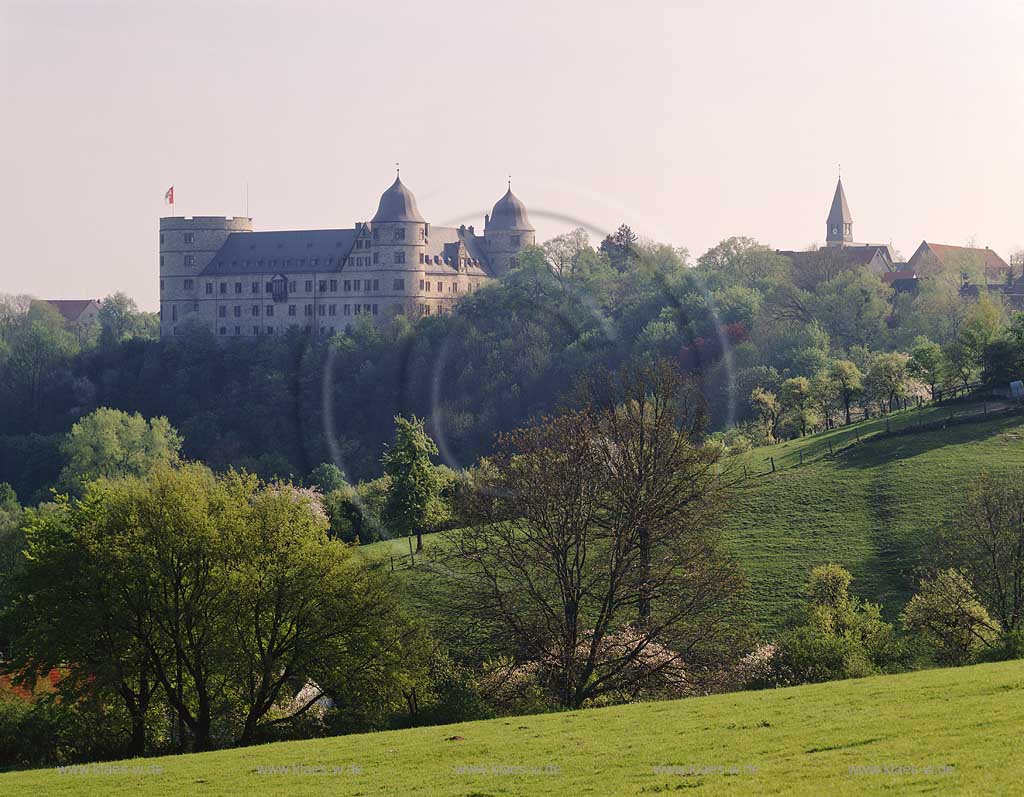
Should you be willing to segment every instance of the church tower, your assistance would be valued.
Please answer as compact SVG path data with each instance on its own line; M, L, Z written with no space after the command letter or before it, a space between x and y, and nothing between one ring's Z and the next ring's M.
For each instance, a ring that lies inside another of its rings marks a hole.
M852 226L853 221L840 177L838 181L827 221L826 245L830 247L839 247L853 242Z

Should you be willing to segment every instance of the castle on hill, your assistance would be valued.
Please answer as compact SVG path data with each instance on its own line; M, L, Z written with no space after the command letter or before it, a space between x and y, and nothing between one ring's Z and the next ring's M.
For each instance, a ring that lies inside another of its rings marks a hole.
M345 330L360 315L379 323L399 315L416 316L448 313L459 299L517 266L519 251L535 242L535 232L523 203L508 189L485 218L482 236L472 226L446 227L430 225L420 213L413 193L397 178L381 196L374 218L345 229L255 232L252 217L165 217L160 219L159 254L161 337L173 336L196 324L207 327L218 337L231 338L281 334L292 327L325 337Z

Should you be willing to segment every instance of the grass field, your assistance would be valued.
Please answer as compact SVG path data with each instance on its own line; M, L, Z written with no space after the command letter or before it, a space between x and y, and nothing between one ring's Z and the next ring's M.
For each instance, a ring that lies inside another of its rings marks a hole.
M961 498L963 484L984 469L1024 468L1024 416L1001 414L985 417L983 404L912 410L750 452L745 461L750 476L738 489L723 528L727 544L742 563L750 584L750 613L767 634L778 628L799 598L811 567L831 561L843 564L854 574L853 592L883 604L889 618L896 616L914 587L915 570L928 553L931 537ZM409 563L408 541L404 538L365 546L360 554L390 567L393 556L398 579ZM968 422L946 423L951 412L974 418ZM425 537L426 553L440 542L437 534ZM771 473L772 458L778 470Z
M1024 660L808 686L377 733L72 768L65 773L52 769L0 774L0 793L7 795L250 794L441 795L634 795L684 791L719 794L1017 794L1024 771L1024 747L1019 743L1024 720Z

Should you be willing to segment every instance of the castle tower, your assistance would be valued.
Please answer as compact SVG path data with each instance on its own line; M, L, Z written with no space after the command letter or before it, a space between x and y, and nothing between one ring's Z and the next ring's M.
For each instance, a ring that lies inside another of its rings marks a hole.
M853 242L852 226L853 221L840 177L838 181L827 221L826 245L830 247L839 247Z
M522 248L535 243L535 230L529 220L525 205L513 194L509 183L508 191L494 206L490 215L485 217L485 228L484 235L487 253L495 276L502 276L518 264L517 255Z
M413 195L396 174L395 182L381 195L378 209L370 224L372 239L372 258L370 268L380 281L383 291L399 297L412 296L417 291L424 274L424 253L429 234L429 226L420 213Z
M251 232L253 228L252 219L240 217L165 217L160 219L159 246L160 302L161 336L179 334L186 320L195 320L199 314L201 284L198 275L203 271L231 234L238 232Z

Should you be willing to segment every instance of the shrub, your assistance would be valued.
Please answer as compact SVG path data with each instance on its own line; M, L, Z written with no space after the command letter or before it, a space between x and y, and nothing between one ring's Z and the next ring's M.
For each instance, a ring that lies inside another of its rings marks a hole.
M993 648L998 636L998 626L978 600L967 579L958 570L948 569L940 572L933 578L921 582L918 592L911 599L900 616L900 621L905 629L916 636L940 664L961 665L977 660L982 653Z

